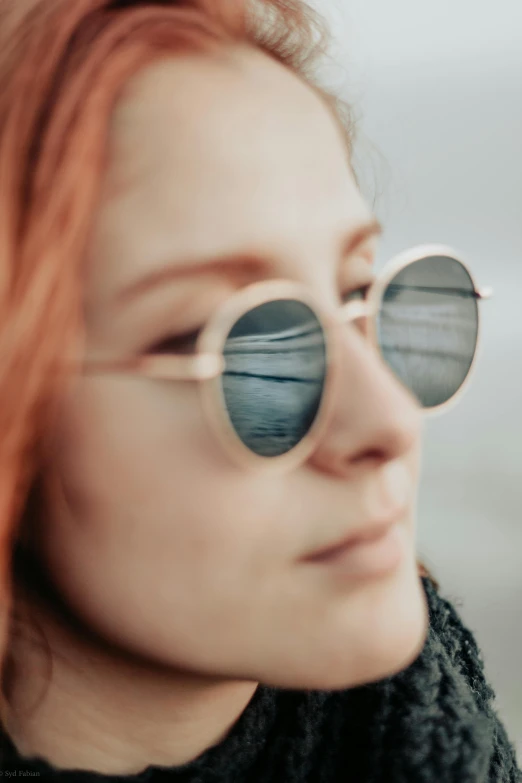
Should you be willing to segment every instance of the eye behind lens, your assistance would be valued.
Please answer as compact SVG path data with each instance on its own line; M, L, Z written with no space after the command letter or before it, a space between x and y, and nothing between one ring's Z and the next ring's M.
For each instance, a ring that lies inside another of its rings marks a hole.
M356 289L349 290L341 295L341 300L344 305L352 301L365 301L366 298L371 287L371 284L367 284Z
M155 343L145 350L146 355L163 355L167 354L180 355L189 355L195 353L197 341L201 333L201 329L199 329L188 333L179 335L171 335Z

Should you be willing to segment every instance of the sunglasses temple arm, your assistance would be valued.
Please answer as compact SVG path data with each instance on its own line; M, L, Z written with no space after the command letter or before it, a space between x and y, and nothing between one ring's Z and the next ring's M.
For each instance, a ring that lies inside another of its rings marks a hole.
M489 287L483 287L476 289L476 295L477 299L483 300L487 300L493 298L493 289Z
M223 373L225 366L224 358L221 354L201 353L194 356L177 355L152 355L128 360L116 361L90 360L85 364L85 368L89 374L105 374L118 373L133 374L153 379L179 381L201 381L214 379Z

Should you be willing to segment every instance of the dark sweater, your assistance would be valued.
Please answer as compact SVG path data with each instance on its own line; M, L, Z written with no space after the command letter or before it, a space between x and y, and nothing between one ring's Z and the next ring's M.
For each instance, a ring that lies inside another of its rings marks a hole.
M55 771L45 762L21 759L9 743L5 743L1 766L4 778L15 772L18 777L38 774L39 780L54 780L63 783L156 783L162 781L181 783L521 783L522 773L517 767L514 750L494 709L494 693L485 680L480 652L472 635L463 625L452 604L443 599L430 581L423 579L430 609L430 629L424 649L415 662L401 673L378 683L339 692L298 692L259 687L253 699L227 738L190 764L174 769L150 768L138 776L110 777L88 773Z

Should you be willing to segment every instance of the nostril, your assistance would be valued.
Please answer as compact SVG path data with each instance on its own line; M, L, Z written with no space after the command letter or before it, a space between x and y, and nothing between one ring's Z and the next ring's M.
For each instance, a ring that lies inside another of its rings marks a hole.
M358 473L378 469L389 463L394 463L399 459L413 450L417 445L419 436L418 417L413 415L402 421L396 420L384 426L374 428L370 426L364 431L359 432L352 440L346 433L346 439L344 443L333 435L332 439L335 443L330 442L330 463L337 462L337 472L341 472L345 475Z
M379 467L389 460L383 449L377 448L365 450L351 458L350 459L351 464L355 467L367 466L370 467Z

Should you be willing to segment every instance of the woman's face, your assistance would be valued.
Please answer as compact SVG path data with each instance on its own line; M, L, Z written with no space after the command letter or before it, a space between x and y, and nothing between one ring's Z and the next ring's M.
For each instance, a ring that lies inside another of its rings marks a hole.
M340 378L329 423L312 456L298 468L282 473L249 472L232 463L205 419L196 384L111 375L77 377L66 394L54 439L50 512L38 535L39 552L65 601L93 630L121 647L177 669L290 687L337 688L378 679L409 665L421 649L428 619L416 565L414 516L421 417L416 403L391 375L359 330L348 325L342 336ZM308 285L326 310L333 311L345 296L371 282L375 237L370 236L346 255L347 239L373 220L350 172L339 129L320 99L291 73L261 53L239 50L226 61L190 57L159 61L133 80L116 110L111 129L110 162L89 248L85 287L86 351L100 356L129 357L198 329L230 294L251 281L280 277ZM376 522L398 514L404 552L399 566L384 576L360 579L331 564L306 562L306 556Z

